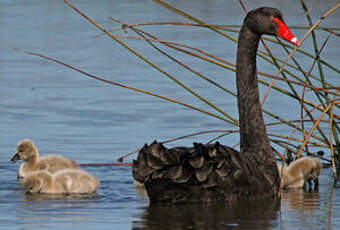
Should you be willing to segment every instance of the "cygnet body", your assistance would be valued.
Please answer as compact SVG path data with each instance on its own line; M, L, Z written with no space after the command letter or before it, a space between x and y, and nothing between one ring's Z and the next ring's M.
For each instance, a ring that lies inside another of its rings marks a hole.
M285 164L277 163L278 171L279 171L280 183L281 181L280 185L281 185L280 187L282 188L284 183L283 180L282 175L285 175L287 174L287 166L283 165ZM287 176L283 176L285 177Z
M45 170L35 172L30 174L25 178L24 183L24 187L28 193L60 193L67 194L76 193L87 194L94 193L100 185L100 183L97 178L91 175L87 172L82 170L76 169L64 169L52 174Z
M39 153L33 141L28 139L24 139L18 143L17 150L16 154L12 157L11 161L14 163L19 160L25 161L20 165L18 172L18 177L24 178L30 173L40 170L46 170L52 173L62 169L69 168L79 168L76 162L70 159L57 155L50 155L42 157L39 157Z
M134 179L134 184L136 191L140 194L144 196L147 196L147 194L144 184L141 183L135 180Z
M311 183L309 182L314 181L315 186L318 186L318 178L320 173L322 169L322 165L321 164L317 159L310 157L303 157L293 162L286 168L284 168L283 173L283 177L281 181L281 188L302 188L306 182ZM278 164L279 171L281 176L280 168Z

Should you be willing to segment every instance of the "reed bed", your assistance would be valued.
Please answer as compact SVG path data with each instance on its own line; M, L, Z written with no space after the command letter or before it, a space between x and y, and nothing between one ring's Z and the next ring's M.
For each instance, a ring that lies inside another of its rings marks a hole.
M339 39L339 27L330 27L320 24L326 20L329 15L333 14L340 8L340 4L336 4L323 14L316 21L312 21L313 4L307 5L304 0L300 0L302 12L305 16L309 26L289 26L293 29L306 30L305 34L300 40L300 45L296 47L282 42L276 38L263 37L261 42L263 48L258 49L258 57L272 65L276 70L275 74L258 71L259 83L267 87L266 92L263 97L262 104L266 103L267 98L274 92L289 98L294 103L298 103L300 107L300 116L293 120L287 120L279 115L262 108L263 113L270 117L274 122L265 124L269 127L280 126L290 130L290 135L285 136L272 133L268 133L273 147L283 149L287 152L295 153L297 157L303 154L317 155L313 150L318 149L328 153L329 158L318 155L321 159L331 163L333 171L335 185L339 174L340 148L339 108L340 104L340 85L331 83L325 74L325 68L332 73L339 75L340 69L329 62L322 54L330 39ZM212 25L162 0L154 0L155 4L178 15L179 19L184 18L187 22L141 22L130 24L110 16L107 19L119 25L117 28L104 28L67 0L63 0L67 5L101 31L97 36L107 36L131 52L151 67L173 81L198 100L207 105L211 110L200 108L178 100L141 89L117 83L84 71L54 58L30 51L20 51L52 61L79 72L86 76L106 83L153 96L166 101L184 106L190 109L223 121L234 127L234 129L224 130L207 130L163 141L165 143L202 134L213 133L218 134L214 141L222 136L238 132L238 119L229 114L195 90L138 51L129 46L124 40L139 40L146 43L157 52L170 60L176 65L180 66L228 95L236 98L236 94L232 89L221 85L200 71L180 61L173 53L184 54L224 69L235 72L235 63L216 56L200 48L159 37L144 30L145 27L158 26L168 27L174 30L179 27L203 28L215 32L216 36L220 36L236 44L240 25ZM284 60L274 55L269 47L278 46L287 56ZM313 50L303 50L303 42L311 36ZM311 64L307 69L295 56L296 52ZM274 150L282 160L286 160L285 153ZM126 31L130 30L135 35L121 35L121 30ZM126 157L137 152L137 150L117 159L121 162ZM326 38L320 44L320 33L327 34ZM240 0L239 3L246 14L247 9L244 3ZM166 50L174 50L171 55Z

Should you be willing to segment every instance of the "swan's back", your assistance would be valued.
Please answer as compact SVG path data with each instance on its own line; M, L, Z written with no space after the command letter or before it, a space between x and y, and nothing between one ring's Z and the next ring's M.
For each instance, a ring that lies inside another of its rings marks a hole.
M257 194L259 190L265 190L266 180L263 176L260 180L253 175L261 175L258 170L256 159L253 154L241 154L237 151L231 148L222 145L217 142L209 145L197 144L190 148L184 147L179 147L168 149L161 144L155 141L150 146L146 145L139 151L138 158L133 163L133 176L136 181L144 184L148 194L151 203L196 203L218 201L228 201L246 198L249 200L258 198Z
M97 178L96 178L85 171L77 169L63 169L53 174L56 185L62 187L64 191L64 193L93 193L100 185L100 183Z

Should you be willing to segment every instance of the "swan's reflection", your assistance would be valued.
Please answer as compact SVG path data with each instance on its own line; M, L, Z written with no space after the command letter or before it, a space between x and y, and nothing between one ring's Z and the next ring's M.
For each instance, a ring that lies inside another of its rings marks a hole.
M255 204L239 203L236 205L215 204L211 205L189 205L183 206L179 205L175 206L151 206L147 207L142 215L140 222L134 222L133 229L184 229L253 229L254 225L261 229L268 229L276 225L277 214L279 207L279 202L276 200L271 200L269 201L262 201Z

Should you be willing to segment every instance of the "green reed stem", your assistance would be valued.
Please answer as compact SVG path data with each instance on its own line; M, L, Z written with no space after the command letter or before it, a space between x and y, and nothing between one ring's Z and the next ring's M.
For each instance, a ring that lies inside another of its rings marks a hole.
M207 111L182 102L177 100L160 95L144 90L118 83L93 75L73 66L72 66L54 58L43 55L35 52L17 49L14 50L21 52L35 56L41 57L42 58L59 64L76 71L86 76L106 83L124 88L135 91L140 93L145 94L159 98L170 102L184 106L190 109L198 111L210 116L214 117L227 122L229 123L231 122L223 117L222 117Z
M304 75L305 79L305 81L307 81L309 85L313 86L312 82L309 79L310 73L308 74L304 71L300 65L294 57L292 57L293 62L294 62L297 67L297 71L298 70ZM278 39L277 39L281 45L281 47L285 50L288 55L289 53L289 52L285 45ZM314 91L319 100L320 103L323 103L323 101L322 101L320 93L318 91ZM301 82L303 80L299 78Z
M292 59L296 65L299 69L301 73L305 76L305 80L311 85L312 85L312 83L309 79L309 77L310 71L307 75L305 72L296 60L292 56ZM322 136L325 143L329 144L328 138L326 136L323 132L318 125L318 130L321 135ZM301 103L301 107L305 110L307 114L313 121L314 123L314 119L312 115L304 105L305 104ZM313 91L319 100L322 105L323 102L320 94L318 91L314 91L313 89ZM289 54L289 52L285 46L278 40L282 46L285 51ZM305 122L300 123L303 125L304 123ZM304 129L303 126L302 128Z
M321 80L323 88L324 86L325 88L325 83L323 71L322 66L320 60L320 53L318 47L317 41L316 39L316 35L314 31L311 31L312 38L314 49L315 54L318 66L319 73ZM311 25L312 27L313 23L306 5L304 1L305 0L300 0L300 2L307 18L310 27ZM325 96L327 100L330 100L326 92L325 95Z
M304 40L305 40L318 24L319 24L332 13L336 11L340 6L340 4L337 4L328 11L323 15L321 17L317 22L313 24L313 25L305 34L300 40L300 45L302 44ZM284 68L288 62L291 58L298 48L299 47L295 47L291 52L289 56L287 57L285 61L282 65L280 69L276 74L276 76L280 74L280 73Z
M328 63L322 59L320 57L320 62L334 71L338 73L340 73L340 70L334 66ZM317 57L305 51L298 47L296 51L310 58L314 59L318 58ZM279 42L274 40L273 38L270 38L266 36L263 36L264 39L270 41L274 43L279 44ZM284 44L284 46L290 48L290 49L294 49L297 48L289 44Z
M229 27L240 27L240 25L224 25L196 24L192 23L170 22L151 22L149 23L144 23L132 24L126 25L133 27L151 25L164 25L185 26L196 26L209 28L209 26L214 27L220 30L224 30L237 33L239 32L239 30L227 29ZM336 27L322 27L316 26L314 30L324 30L328 32L331 30L340 30L340 28ZM339 73L340 73L340 70L323 60L319 57L320 62L335 71ZM297 52L299 52L311 58L315 59L315 56L307 52L297 48ZM291 29L310 29L310 27L306 26L290 26ZM263 37L264 40L268 40L275 43L279 43L278 42L271 38L264 36ZM118 29L110 30L107 32L112 32L118 30L125 29L126 27L124 26ZM294 47L288 44L284 44L286 46L293 49ZM233 37L232 41L237 41L237 39ZM175 11L173 12L177 13L179 12ZM227 34L223 34L224 37ZM264 51L258 50L262 52Z
M197 23L208 28L225 37L237 43L237 39L225 33L221 32L218 28L214 26L204 22L189 14L163 1L159 0L153 0L157 3L163 7L168 9L173 12ZM313 29L317 27L319 23L331 13L333 13L338 7L339 6L335 6L324 15L322 17L320 21L315 24ZM340 70L325 62L323 62L323 63L337 72L340 73ZM297 47L293 48L299 52L300 52L300 49L296 49L298 48ZM315 58L310 53L309 55L310 57ZM308 53L304 51L303 54L308 54ZM311 31L311 28L308 30ZM309 32L306 33L309 34ZM303 40L305 39L304 37ZM289 46L292 47L294 46Z
M203 79L218 87L227 92L230 91L205 76L199 72L194 70L188 66L184 64L155 45L150 41L151 40L146 39L145 35L150 37L155 41L159 41L156 37L140 29L128 26L132 30L140 36L154 48L159 52L184 68L188 70ZM222 114L227 117L232 121L233 121L235 126L238 126L238 120L226 113L218 107L212 103L206 100L203 101L207 103L207 104ZM122 24L123 26L126 25L126 24L118 20L111 17L108 17L111 19ZM176 48L171 45L167 45L169 47L174 48ZM199 95L196 97L200 97Z
M292 127L296 127L283 119L274 114L269 112L270 111L262 110L270 116L274 118L279 120L284 123L291 126ZM152 41L156 41L161 43L169 47L173 47L172 46L163 41L159 41L157 38L152 35L148 33L146 33L140 29L136 28L134 29L138 30L138 31L146 34L152 38ZM221 88L222 88L228 93L236 97L236 94L228 90L227 90L219 85L217 85ZM124 23L118 20L111 18L113 20L117 22L122 24L122 26L131 27L127 24L124 24ZM300 127L298 130L302 132L303 131ZM209 81L211 79L205 78L203 78ZM193 71L190 68L188 69L191 71ZM318 138L314 136L312 136L315 138Z
M181 66L200 77L204 79L208 79L208 78L203 76L203 75L184 64L175 58L159 48L148 40L145 41L149 43L149 44L159 52ZM230 119L232 121L233 121L235 126L238 126L238 120L233 117L222 110L214 104L207 100L202 97L193 91L192 92L193 96L194 95L210 106L214 109ZM138 32L140 31L134 30L136 33L143 37L145 36Z
M152 35L140 29L134 28L153 38L140 37L124 36L119 36L122 37L132 39L139 39L152 41L161 43L167 46L182 52L186 53L195 57L212 63L221 66L230 70L234 71L236 69L219 63L224 63L231 66L235 67L235 64L219 58L215 56L194 47L183 44L162 40L157 39ZM134 24L125 24L118 20L111 17L108 18L122 24L122 28L134 27ZM305 82L287 69L282 70L287 73L294 78L301 82ZM187 49L193 50L206 56L211 57L209 58L187 51L178 47L183 47ZM287 45L282 43L280 40L276 41L269 39L265 39L274 42L281 45L287 50ZM258 74L275 78L275 76L273 75L266 74L258 70ZM302 70L288 63L287 66L300 71ZM320 81L319 78L311 74L308 75L314 79ZM265 60L273 64L272 60L265 58L267 57L262 56ZM279 62L283 63L284 61L276 57L273 57ZM267 56L267 54L263 51L259 50L259 54L260 53ZM329 82L325 82L328 86L333 87ZM305 75L305 71L301 72ZM300 84L298 83L292 83L295 84ZM214 61L217 60L218 62ZM287 81L287 79L284 80Z
M121 41L118 38L107 31L101 26L98 24L92 19L86 15L81 11L70 3L69 1L65 0L63 1L79 14L96 27L106 34L125 48L127 49L145 62L157 70L165 75L172 80L178 84L186 90L198 98L202 101L208 104L212 104L202 97L197 93L192 90L173 76L152 62L136 51L131 48ZM239 123L235 120L227 120L229 124L236 125Z
M148 26L161 25L180 26L190 26L205 27L209 27L206 25L204 25L196 23L176 22L147 22L143 23L129 24L133 27ZM213 26L219 29L223 29L221 30L232 28L239 28L242 26L238 25L228 25L214 24L210 24ZM331 30L335 31L339 31L340 29L339 27L332 27L327 26L327 27L318 26L314 29L317 30L322 30L327 31ZM290 26L291 29L310 29L310 27L308 26ZM119 30L126 29L124 28L125 27L121 28L114 29L114 31ZM235 32L239 32L239 30L235 30L233 29L228 31ZM112 32L112 30L108 31L111 32Z
M228 69L235 72L235 64L219 58L213 55L199 49L187 45L158 39L152 35L140 29L135 28L144 34L154 38L141 37L129 36L119 36L123 38L142 40L146 40L154 42L162 43L164 45L197 58ZM294 84L314 89L311 85L307 85L303 83L304 81L296 75L288 70L284 69L283 71L286 72L294 78L300 82L296 82L292 80L279 78L273 75L258 71L258 74L264 76L277 79L281 81L288 81ZM187 49L193 50L206 56L211 57L208 58L178 47L183 47ZM303 71L302 73L305 75L307 74L302 70L288 63L287 65L292 68L296 70ZM308 75L312 78L321 81L316 77L309 73ZM283 63L284 61L276 57L273 57L279 62ZM217 86L225 91L228 90L220 85L215 85ZM127 24L123 24L122 27L131 27L131 25ZM119 20L108 17L111 19L121 23ZM327 85L330 85L330 87L335 87L328 83L326 82ZM331 94L336 94L338 93L328 92ZM268 58L267 61L273 63ZM264 55L268 55L267 54L262 51ZM234 67L229 67L228 65L232 66ZM213 81L210 80L211 84ZM287 48L284 46L285 50Z
M140 29L136 28L133 28L136 30L147 35L147 36L151 37L152 40L150 41L159 42L167 46L175 49L189 54L200 58L206 60L206 58L202 56L197 55L187 51L171 45L170 44L182 46L185 46L185 48L194 49L194 50L199 52L202 53L202 51L188 46L171 42L162 41L158 39L154 36L148 33L146 33ZM292 127L296 127L283 119L269 112L264 110L264 112L268 114L268 115L277 119L286 124L290 125ZM127 28L127 27L131 28L132 27L131 24L127 24L120 21L111 17L109 18L119 23L122 24L122 27ZM229 91L224 90L228 93L234 96L236 96L236 94L228 90ZM233 72L235 69L228 66L227 68L232 70ZM297 129L301 132L304 131L300 128ZM144 40L148 40L147 38L143 37L142 39ZM217 63L215 61L211 61L215 64ZM210 57L215 58L214 56L210 55ZM219 85L217 85L221 88L224 88ZM209 80L211 79L204 78L204 79ZM318 138L317 137L313 135L314 138ZM282 79L286 81L288 80L286 79ZM207 53L203 53L206 55L207 55ZM231 64L233 63L229 63L227 64ZM188 70L192 71L191 69ZM322 141L321 139L318 140Z
M191 92L189 88L184 85L171 75L151 62L140 54L129 47L124 43L120 41L117 37L111 34L102 27L97 24L91 19L79 10L72 5L66 0L63 1L67 4L86 19L113 39L133 53L147 63L173 80L187 90ZM154 0L158 3L164 7L169 9L180 15L181 15L190 19L213 30L218 33L236 42L236 39L220 31L215 27L211 25L205 23L201 21L182 11L175 8L164 2L159 0ZM300 100L309 105L320 110L320 108L312 103L304 99L299 98L298 95L294 95L287 91L277 87L273 86L273 88L279 91L300 101ZM287 63L290 57L297 49L295 48L289 57L285 61L276 75L281 74L282 71L285 71L284 67ZM228 120L214 114L205 112L208 114L228 122L234 125L235 124ZM319 23L328 15L325 14L322 19L320 19L317 23L312 26L312 29L316 28ZM235 72L235 69L229 66L220 63L220 65ZM291 126L292 124L281 119L275 115L272 117L278 118L282 122ZM311 132L308 136L318 139L319 141L323 141L319 137L315 137ZM263 84L270 85L267 83L260 79L259 82ZM328 12L329 14L334 12L334 8ZM210 61L216 64L216 61ZM194 109L203 112L196 108ZM150 93L144 92L142 92L148 94ZM233 93L230 91L231 94L235 94ZM302 41L306 38L304 37ZM186 106L190 108L187 104Z
M206 26L216 32L228 38L233 41L238 41L233 37L228 35L220 31L215 27L204 22L194 17L183 11L178 9L163 1L159 0L153 0L162 6L182 16L194 21L198 23ZM324 13L323 17L318 20L313 26L314 29L324 18L325 18L337 9L337 6L335 6L325 14ZM297 50L296 46L290 56L287 57L287 58L275 76L279 74L284 70L284 66L287 65L288 61L291 57L293 53ZM286 94L293 97L294 98L300 100L300 98L299 97L295 97L291 94L286 91L285 95ZM304 38L303 37L301 41L303 41L310 32L313 29L310 29L306 34ZM279 91L283 93L284 91L273 86L274 89L278 89ZM309 102L305 102L308 104L312 106L314 106ZM230 67L227 69L231 69ZM261 81L261 80L259 82L263 83Z

